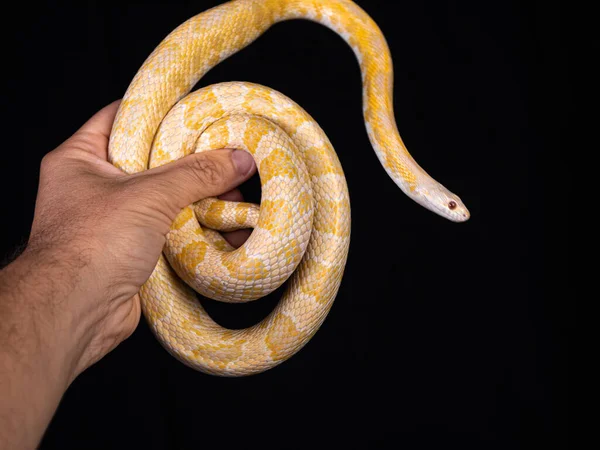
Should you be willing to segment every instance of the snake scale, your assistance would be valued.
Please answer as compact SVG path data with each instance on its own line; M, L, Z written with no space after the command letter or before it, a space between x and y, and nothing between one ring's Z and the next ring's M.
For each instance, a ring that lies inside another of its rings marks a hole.
M381 31L368 14L350 0L234 0L213 8L188 20L168 35L148 57L127 89L113 125L109 147L109 159L115 166L130 174L168 163L191 153L223 148L237 148L251 153L256 161L262 189L260 206L205 198L181 211L171 227L164 250L153 273L140 291L143 312L156 337L172 355L191 368L219 376L242 376L262 372L286 360L304 346L320 327L331 307L341 282L347 257L350 234L350 210L349 195L342 167L328 138L311 116L286 96L267 87L245 82L220 83L190 92L203 75L220 62L253 42L273 24L290 19L309 19L334 30L351 46L360 64L363 86L363 112L369 139L384 169L405 194L425 207L455 222L467 220L470 214L459 198L433 179L411 158L397 130L392 105L393 72L390 52ZM291 278L276 308L261 322L246 329L225 329L212 320L198 301L196 294L227 302L247 302L265 296ZM251 227L254 231L244 245L234 250L218 232Z

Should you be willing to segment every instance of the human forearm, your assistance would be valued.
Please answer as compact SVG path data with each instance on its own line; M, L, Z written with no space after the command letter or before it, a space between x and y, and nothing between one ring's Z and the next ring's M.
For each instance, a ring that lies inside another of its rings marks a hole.
M68 333L68 317L57 310L58 299L68 296L69 284L60 280L65 276L64 265L53 263L53 259L48 253L28 251L0 272L0 448L21 449L35 448L39 441L72 377L74 361L74 350L67 345L71 340L63 339Z

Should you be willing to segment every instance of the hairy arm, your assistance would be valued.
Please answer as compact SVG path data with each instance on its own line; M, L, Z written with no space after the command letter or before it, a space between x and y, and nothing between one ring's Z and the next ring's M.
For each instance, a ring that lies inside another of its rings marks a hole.
M241 151L219 150L189 156L173 163L138 174L126 175L107 162L108 136L119 103L115 102L95 115L74 135L58 148L44 157L41 167L39 188L30 238L24 253L0 272L0 449L29 449L37 446L65 390L78 375L113 349L134 331L140 319L139 289L150 275L162 250L170 225L181 208L199 199L224 193L227 200L241 200L241 195L232 189L252 175L256 168L250 156ZM226 236L235 247L247 238L247 232L239 231Z
M0 273L0 394L1 402L0 413L0 448L35 448L62 395L72 380L75 348L69 348L65 344L77 342L68 337L71 319L62 312L62 305L69 303L67 298L72 292L73 280L65 279L65 275L72 272L71 267L57 253L27 251Z

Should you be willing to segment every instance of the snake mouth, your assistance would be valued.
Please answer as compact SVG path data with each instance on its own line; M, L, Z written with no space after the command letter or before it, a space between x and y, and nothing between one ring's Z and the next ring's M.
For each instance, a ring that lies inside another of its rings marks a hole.
M465 210L465 211L460 213L455 217L457 218L451 219L451 220L455 222L460 223L468 221L470 218L470 212Z

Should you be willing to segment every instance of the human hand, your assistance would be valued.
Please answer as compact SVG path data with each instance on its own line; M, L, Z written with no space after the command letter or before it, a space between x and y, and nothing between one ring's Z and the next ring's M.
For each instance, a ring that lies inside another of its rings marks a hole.
M0 422L0 442L4 432L13 438L35 443L49 420L64 391L76 376L100 359L130 335L138 325L140 314L139 289L151 274L161 252L171 223L182 208L200 199L225 193L221 198L236 201L242 200L240 192L232 189L250 177L256 168L251 156L243 151L218 150L191 155L173 163L137 174L126 175L107 161L109 135L118 106L117 101L100 111L69 139L44 157L41 166L39 187L30 239L22 255L0 272L0 396L3 400ZM233 246L240 246L250 233L243 230L225 235Z
M107 354L134 331L140 319L139 289L151 274L161 252L172 221L182 208L199 199L226 193L219 198L235 201L243 200L239 191L232 189L250 177L256 169L252 158L244 151L218 150L192 155L170 164L134 175L126 175L107 161L108 142L111 128L118 106L116 101L100 111L67 141L44 157L41 166L39 188L30 238L24 253L0 273L0 394L10 411L0 417L0 437L5 433L20 442L37 443L64 391L76 376ZM226 239L234 246L240 246L250 233L242 230L225 234Z
M140 308L137 292L152 272L165 242L165 237L177 213L184 207L199 199L225 193L251 176L256 168L251 156L242 151L222 150L193 155L171 164L134 175L126 175L107 161L108 138L118 105L116 101L97 113L74 135L59 147L45 156L41 164L40 182L33 224L26 253L34 254L54 261L65 268L62 276L52 281L58 289L72 291L63 301L54 303L56 319L68 320L67 329L78 346L73 369L73 377L105 355L133 332L139 320ZM228 237L234 245L244 241L244 233L234 233ZM226 195L226 199L241 200L239 192Z

